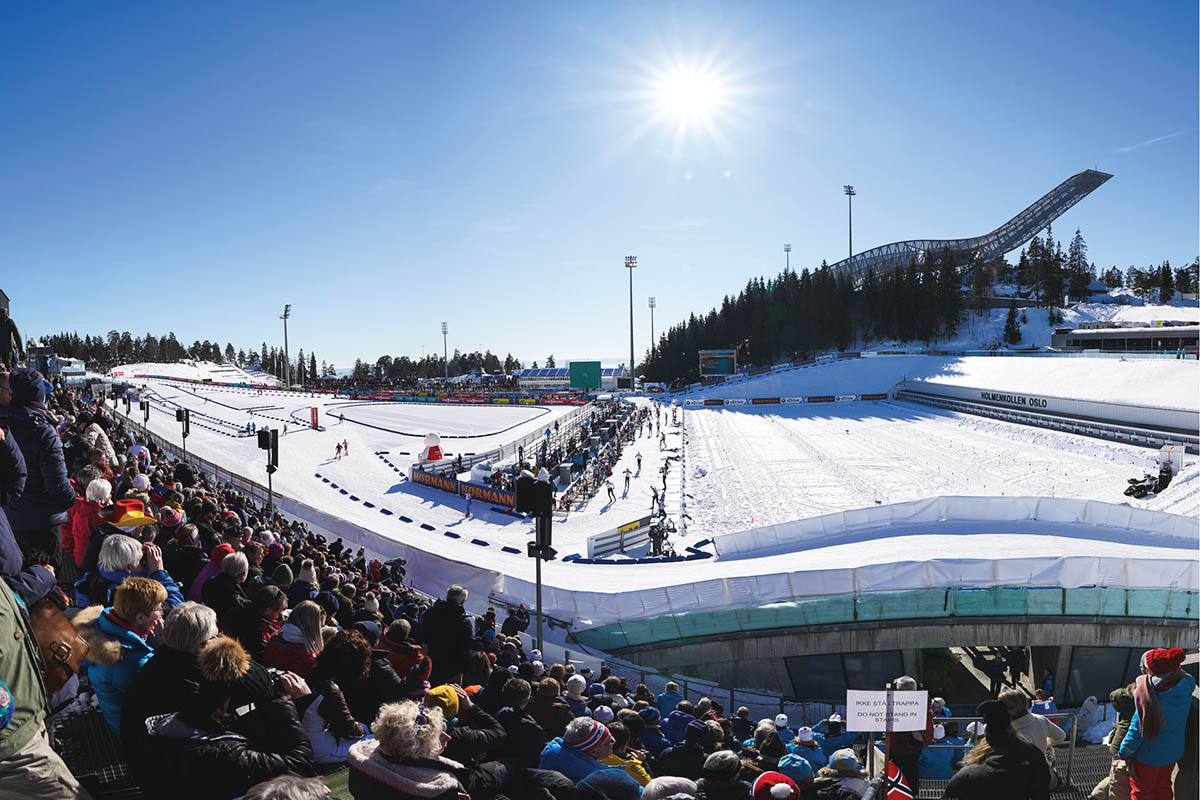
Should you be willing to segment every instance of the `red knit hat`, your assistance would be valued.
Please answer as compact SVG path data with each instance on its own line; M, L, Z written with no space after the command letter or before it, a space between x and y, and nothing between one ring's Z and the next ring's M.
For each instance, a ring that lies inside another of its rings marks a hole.
M760 775L753 783L751 797L755 800L798 800L800 793L798 786L793 780L780 772L768 771Z
M1144 657L1147 668L1152 675L1161 675L1173 672L1180 668L1186 656L1185 651L1179 648L1172 648L1168 649L1156 649L1148 651Z

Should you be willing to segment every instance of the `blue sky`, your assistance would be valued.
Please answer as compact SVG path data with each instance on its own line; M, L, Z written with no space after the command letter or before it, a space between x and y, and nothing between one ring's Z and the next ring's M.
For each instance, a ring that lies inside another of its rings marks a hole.
M1074 172L1094 167L1116 176L1060 219L1054 231L1064 241L1080 226L1098 266L1190 262L1198 253L1197 3L430 3L8 3L0 14L0 281L23 333L133 331L251 345L282 342L281 306L293 304L290 344L344 367L353 358L441 349L440 320L450 323L450 349L486 347L530 361L547 356L625 360L628 349L627 253L639 256L634 290L638 357L649 339L648 296L658 297L657 330L736 293L748 278L781 270L787 241L795 268L844 258L847 248L845 182L855 184L854 249L907 238L971 236L991 230Z

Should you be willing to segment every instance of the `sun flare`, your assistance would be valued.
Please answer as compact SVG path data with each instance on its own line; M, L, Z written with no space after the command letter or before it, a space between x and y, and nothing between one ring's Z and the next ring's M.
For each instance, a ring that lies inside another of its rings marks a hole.
M659 92L662 108L672 116L687 119L703 117L712 113L721 103L721 87L714 77L697 71L682 70L665 76L662 80Z

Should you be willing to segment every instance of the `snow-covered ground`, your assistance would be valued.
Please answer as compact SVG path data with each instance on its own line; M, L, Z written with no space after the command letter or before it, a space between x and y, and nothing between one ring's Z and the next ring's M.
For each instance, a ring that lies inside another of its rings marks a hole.
M1067 497L1121 503L1128 479L1156 469L1157 453L1149 449L1100 441L901 402L883 401L871 403L691 409L685 415L689 439L689 479L691 532L706 536L751 527L774 524L877 503L888 504L939 495ZM1147 507L1149 501L1130 501L1131 505Z
M185 380L208 380L227 383L249 383L265 385L281 385L280 381L273 376L261 372L244 370L232 364L225 364L187 359L177 363L138 363L119 365L109 371L108 377L120 380L132 380L134 375L153 375Z
M1172 482L1163 493L1149 500L1147 507L1154 510L1183 515L1195 519L1200 517L1200 461L1196 461L1185 467L1181 473L1174 478Z
M683 395L689 397L738 398L883 393L902 380L920 380L1019 393L1026 393L1086 400L1192 409L1200 409L1200 362L1193 360L1122 360L1110 358L1020 357L896 355L877 356L820 363L803 368L767 374L727 384L697 389Z

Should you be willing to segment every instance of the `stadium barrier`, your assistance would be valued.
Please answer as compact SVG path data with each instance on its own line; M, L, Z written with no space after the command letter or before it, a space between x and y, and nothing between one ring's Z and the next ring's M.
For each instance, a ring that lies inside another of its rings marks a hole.
M452 493L458 496L466 495L484 502L493 503L515 509L515 493L499 490L420 470L414 466L410 471L409 479L414 483L428 486Z
M649 531L653 518L650 514L636 520L626 523L608 531L588 537L587 542L587 558L592 559L645 546L650 543Z

